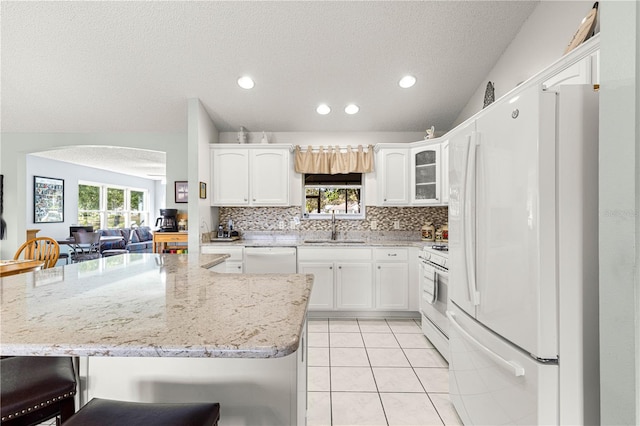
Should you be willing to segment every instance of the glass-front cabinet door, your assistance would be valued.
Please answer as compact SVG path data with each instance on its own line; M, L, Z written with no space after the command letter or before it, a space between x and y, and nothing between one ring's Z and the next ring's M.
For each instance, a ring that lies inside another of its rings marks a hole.
M412 182L411 199L412 204L442 204L440 192L441 156L441 148L440 143L426 146L412 148L411 165Z

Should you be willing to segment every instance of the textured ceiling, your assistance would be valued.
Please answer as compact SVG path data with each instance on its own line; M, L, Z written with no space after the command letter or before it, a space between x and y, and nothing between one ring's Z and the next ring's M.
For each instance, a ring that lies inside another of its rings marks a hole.
M52 150L31 154L41 157L110 171L154 180L164 180L166 173L166 153L156 151L119 147L97 146L80 146L76 147ZM91 180L90 177L83 177L87 180Z
M306 1L156 2L152 1L96 2L15 2L1 1L1 124L3 132L187 132L187 98L199 97L220 131L237 131L241 125L251 131L422 131L434 124L437 130L447 130L537 4L529 1L362 1L350 2ZM405 72L415 75L419 81L412 89L400 89L396 83ZM236 79L245 73L256 79L255 89L248 91L238 88ZM325 117L315 114L315 106L323 101L333 106L333 112ZM342 110L348 102L356 102L362 109L356 116L347 116Z

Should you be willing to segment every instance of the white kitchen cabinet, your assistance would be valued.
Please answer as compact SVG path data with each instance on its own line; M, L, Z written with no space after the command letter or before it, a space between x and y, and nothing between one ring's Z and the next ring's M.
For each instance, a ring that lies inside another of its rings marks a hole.
M374 250L374 268L375 308L383 310L409 310L409 250L406 248L378 248Z
M284 206L289 205L290 152L288 147L252 148L237 146L213 146L211 150L211 180L212 184L211 204L215 206Z
M543 84L543 89L550 89L562 85L597 84L599 84L599 49L591 54L568 66L545 80Z
M309 306L309 310L359 310L372 308L373 294L372 254L371 248L353 247L318 247L298 246L298 273L309 273L314 275L314 283Z
M441 193L441 143L434 143L428 145L411 148L411 201L412 205L427 205L442 204Z
M336 290L337 294L336 301L336 307L340 310L361 310L373 308L373 298L372 275L371 263L340 262L336 264Z
M387 206L405 206L409 204L409 148L380 148L377 157L378 203L378 205Z
M224 148L222 149L211 149L211 204L233 206L249 205L249 153L247 149Z
M243 259L244 247L240 246L211 245L203 245L201 248L201 254L228 254L231 256L224 261L211 269L216 272L229 273L243 273Z
M250 204L254 206L284 206L289 205L289 172L291 167L289 158L290 154L289 148L281 148L279 149L259 149L251 150L250 163L250 188L251 200Z
M308 310L333 310L335 306L334 301L334 262L299 262L298 267L298 273L305 274L310 274L314 275L314 280L312 292L309 302Z

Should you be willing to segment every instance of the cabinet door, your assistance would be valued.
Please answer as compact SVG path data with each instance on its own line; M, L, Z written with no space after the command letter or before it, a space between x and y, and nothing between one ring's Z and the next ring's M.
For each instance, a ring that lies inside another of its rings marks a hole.
M212 149L212 205L239 206L249 204L249 170L248 151L245 149Z
M285 148L283 149L258 149L252 150L251 163L251 204L264 206L275 205L289 205L289 150Z
M440 144L433 145L412 149L411 164L412 183L411 202L416 205L435 204L440 204Z
M337 308L347 310L370 309L373 307L373 295L372 268L371 263L336 263Z
M590 84L592 81L592 59L590 56L584 58L561 71L551 77L543 83L543 89L549 89L557 86L571 84L575 85L586 84Z
M309 310L334 310L334 266L333 262L300 262L298 265L298 273L305 274L314 274L314 281L312 291L309 303Z
M442 142L441 149L441 195L442 203L447 204L449 203L449 179L448 175L449 171L449 141Z
M404 262L396 263L375 263L375 270L376 308L388 310L407 310L409 306L408 299L408 263Z
M378 184L379 192L378 205L403 205L405 206L409 204L409 156L408 149L381 149L379 153Z

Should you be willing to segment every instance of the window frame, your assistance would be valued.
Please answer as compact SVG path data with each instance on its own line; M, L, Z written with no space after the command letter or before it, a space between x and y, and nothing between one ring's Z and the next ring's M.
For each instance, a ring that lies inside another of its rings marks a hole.
M99 190L99 210L81 210L78 201L77 210L77 221L80 222L83 213L97 213L100 221L99 229L116 229L131 228L131 214L139 214L142 219L141 223L136 223L137 226L143 226L142 223L150 220L151 211L149 210L150 196L149 190L144 188L134 187L89 181L79 180L77 193L79 194L80 186L86 186L97 187ZM108 189L124 190L123 210L111 210L107 208ZM146 210L131 209L131 192L139 192L143 194L143 203ZM108 228L108 221L109 215L116 213L124 217L124 225L120 228ZM146 226L150 226L148 222Z
M309 173L302 176L302 187L301 218L311 220L332 220L332 214L330 210L325 213L315 213L307 212L306 203L307 205L307 189L346 189L359 190L360 194L359 199L360 211L357 213L352 213L336 212L335 217L341 220L364 220L366 217L366 209L364 204L365 196L364 174L357 173L360 177L360 184L335 184L330 182L306 184L306 179L307 175L319 175L315 174ZM320 204L320 193L318 196L318 204Z

